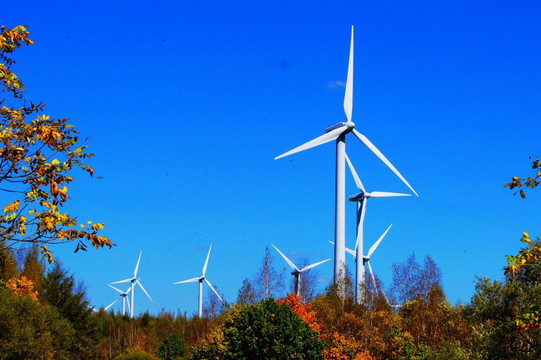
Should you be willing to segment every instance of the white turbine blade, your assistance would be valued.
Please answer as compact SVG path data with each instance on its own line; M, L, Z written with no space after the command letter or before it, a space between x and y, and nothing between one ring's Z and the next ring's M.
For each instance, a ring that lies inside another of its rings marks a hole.
M374 192L369 193L369 196L373 198L377 198L394 197L398 197L411 196L411 194L398 193L388 192L372 191Z
M357 188L363 192L363 193L366 192L361 181L350 160L346 153L346 160L349 168L354 178Z
M299 271L299 269L283 254L277 247L272 244L271 244L279 253L285 260L288 263L291 268L297 271Z
M128 300L130 299L126 299L126 306L128 310L129 313L131 313L131 301Z
M358 139L374 153L383 163L396 174L409 189L417 196L419 195L415 191L405 179L391 163L365 136L353 128L352 131Z
M340 127L322 135L310 141L276 157L275 156L275 160L307 149L332 141L338 138L348 127L344 125Z
M202 270L202 276L204 276L206 272L207 267L210 255L212 247L212 244L211 244L209 249L207 257Z
M220 300L223 304L224 302L220 295L219 294L207 279L204 279L204 280L207 284L213 291Z
M135 278L132 278L134 277L130 278L114 282L113 282L109 284L114 284L125 283L130 282Z
M346 85L344 101L343 105L346 118L347 122L351 122L352 115L353 89L353 69L354 47L354 40L353 27L352 25L351 34L351 38L349 59Z
M199 276L199 277L189 279L181 281L175 282L172 284L179 284L193 282L201 280L204 277Z
M373 253L385 236L392 226L392 223L387 229L380 237L372 246L369 250L367 256L369 259Z
M378 290L376 281L372 268L370 264L370 261L367 262L369 270L374 286L374 288L376 292L376 294Z
M116 300L104 308L105 311L107 311L111 306L115 304L118 300Z
M330 258L310 265L308 265L302 268L299 272L303 272L313 268L317 266L330 260L331 260Z
M142 253L142 249L140 252L140 254L135 268L133 277L136 278L138 270L138 268L139 266Z
M346 252L354 256L355 258L356 256L356 252L353 250L346 247L345 250Z
M123 293L126 295L128 295L131 290L131 286L127 289L127 291Z
M148 293L142 285L139 280L136 280L136 282L144 292L150 300L151 301L153 301Z
M107 285L121 294L125 294L123 293L125 292L109 284L107 284ZM131 290L131 287L130 288Z

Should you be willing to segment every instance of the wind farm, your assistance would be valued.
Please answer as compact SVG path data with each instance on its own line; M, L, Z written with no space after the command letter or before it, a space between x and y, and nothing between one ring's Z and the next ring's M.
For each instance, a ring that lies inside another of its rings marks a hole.
M14 349L42 351L13 358L51 357L112 359L140 351L160 358L178 336L187 351L174 356L192 360L210 358L211 344L235 345L246 329L282 329L281 335L308 334L302 324L289 323L298 318L319 336L302 338L297 345L319 344L318 339L329 339L319 357L346 355L381 360L409 351L417 358L491 358L521 350L525 360L537 350L537 339L526 349L513 336L532 339L537 325L520 325L539 304L533 271L523 271L523 249L537 246L539 215L539 81L539 49L531 46L539 36L537 4L427 4L342 3L330 4L272 3L134 3L126 8L114 3L43 4L34 0L8 3L0 41L0 94L2 196L0 256L0 333L19 345L18 329L40 329ZM508 323L513 329L503 334L496 304L512 293ZM57 348L47 347L49 333ZM296 316L288 318L287 305Z

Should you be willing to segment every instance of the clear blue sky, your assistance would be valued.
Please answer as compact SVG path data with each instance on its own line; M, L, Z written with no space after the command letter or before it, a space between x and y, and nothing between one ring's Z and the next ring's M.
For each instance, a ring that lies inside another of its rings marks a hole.
M351 24L355 26L355 65L353 122L386 155L421 196L370 201L365 223L366 245L370 246L390 223L395 224L372 258L372 266L387 287L391 284L391 265L414 251L419 260L430 254L442 270L445 292L450 301L468 302L474 291L475 275L501 278L506 255L517 252L522 231L539 236L541 190L533 191L524 201L502 186L511 176L531 174L529 156L541 155L539 144L541 109L540 3L536 2L472 1L446 2L346 1L331 5L324 2L131 1L53 2L17 0L3 4L3 25L27 24L36 45L18 52L15 72L26 82L28 99L48 102L47 113L55 117L69 117L96 156L91 163L102 180L88 179L81 171L67 193L72 197L69 209L82 220L105 221L105 234L118 245L112 249L73 254L74 244L53 247L56 256L85 284L94 306L105 306L118 297L105 284L131 276L139 251L143 251L139 274L154 303L136 293L136 312L185 311L189 316L197 310L197 284L171 285L175 282L199 275L209 244L214 244L206 276L233 303L243 280L257 272L266 245L275 244L295 261L304 255L314 262L331 257L334 228L334 146L330 143L281 160L272 158L323 133L327 127L345 119L342 108L344 88L333 86L346 79ZM407 192L407 188L353 137L348 137L347 150L368 190ZM355 228L355 205L347 203L346 244L353 247ZM322 287L332 278L332 261L320 266ZM348 172L347 195L357 192ZM275 264L287 266L278 256Z

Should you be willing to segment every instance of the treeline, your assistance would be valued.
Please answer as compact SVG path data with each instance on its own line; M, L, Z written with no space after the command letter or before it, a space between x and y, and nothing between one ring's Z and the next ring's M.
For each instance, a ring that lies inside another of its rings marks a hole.
M441 273L434 261L428 257L420 264L412 254L403 263L393 264L393 281L387 296L367 279L364 300L360 305L354 303L354 289L348 275L342 283L330 286L321 294L317 294L313 285L317 274L307 275L302 287L308 296L302 298L290 293L287 297L277 298L278 291L284 292L283 278L273 265L273 258L267 248L259 272L251 279L245 279L234 304L223 306L212 298L206 303L204 317L162 312L156 316L145 313L133 319L117 313L91 309L83 286L58 263L46 269L35 247L17 261L10 250L3 250L0 255L0 359L291 359L436 359L539 359L541 352L539 311L541 302L541 262L537 256L526 266L517 267L505 274L502 281L478 277L475 293L467 305L452 305L447 301L441 285ZM520 252L541 245L538 239Z

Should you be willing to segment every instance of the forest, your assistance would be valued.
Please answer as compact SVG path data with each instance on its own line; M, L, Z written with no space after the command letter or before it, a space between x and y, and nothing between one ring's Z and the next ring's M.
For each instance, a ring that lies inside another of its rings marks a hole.
M6 28L2 26L0 49L0 77L4 93L13 99L1 99L0 166L2 190L16 197L4 205L0 221L0 359L332 359L538 359L541 355L541 239L532 240L527 232L522 235L523 248L515 255L502 258L502 280L477 277L475 293L467 304L452 304L446 299L441 278L442 274L434 260L428 256L420 263L413 254L393 266L393 283L386 295L368 281L361 304L355 304L353 283L347 271L340 282L329 286L321 294L316 291L317 270L311 270L301 278L300 296L289 291L290 287L274 267L274 259L267 247L263 256L259 272L245 280L234 303L222 304L214 296L207 300L203 316L163 311L157 315L144 313L135 318L102 309L92 309L83 283L72 275L53 254L50 248L59 243L75 243L75 251L113 246L112 242L101 234L104 227L102 222L80 222L76 216L64 212L63 205L68 202L67 185L73 180L70 171L77 166L92 177L93 169L85 162L92 156L80 143L76 130L64 119L53 119L43 114L45 104L28 102L23 98L24 84L10 69L15 62L11 54L19 47L32 44L24 27ZM524 190L537 187L541 178L540 162L537 157L532 164L534 174L525 178L513 177L506 186L526 197Z
M412 253L404 262L393 265L393 284L387 297L373 288L366 287L363 304L355 304L352 285L348 275L344 280L345 296L341 296L336 285L330 286L321 294L314 293L313 281L317 273L306 276L301 287L303 298L292 293L282 297L277 295L285 292L285 283L274 267L274 260L267 248L259 273L244 280L235 303L222 305L214 295L205 305L203 316L179 314L163 311L157 315L143 314L133 319L119 312L91 309L84 287L57 262L47 266L35 246L19 259L9 250L2 250L0 260L0 355L4 359L282 359L290 358L313 359L538 359L541 351L539 314L541 294L541 241L531 241L526 234L522 240L526 245L516 256L510 257L503 281L478 277L475 293L467 305L448 303L442 289L441 272L429 256L420 264Z

